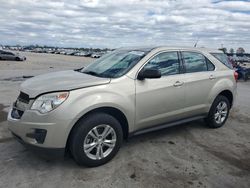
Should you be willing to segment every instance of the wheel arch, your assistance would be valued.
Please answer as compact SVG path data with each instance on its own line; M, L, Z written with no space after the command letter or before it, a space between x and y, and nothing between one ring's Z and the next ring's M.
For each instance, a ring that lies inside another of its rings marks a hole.
M228 99L230 104L230 109L232 107L234 98L233 97L233 93L229 90L224 90L222 91L216 96L220 95L224 96Z
M124 113L120 110L114 107L110 107L106 106L108 107L99 107L91 110L82 115L75 123L72 127L68 135L67 141L66 144L66 148L68 148L70 141L71 136L74 129L77 128L77 123L84 118L85 118L90 115L95 113L99 113L100 112L108 114L112 116L118 120L121 125L123 132L123 138L126 139L128 138L129 130L129 124L127 118Z
M230 109L233 106L234 100L236 93L236 87L237 89L236 83L234 79L233 74L232 74L230 79L228 78L224 78L218 79L218 80L214 85L210 91L209 96L209 104L210 102L209 109L210 109L212 104L216 98L217 96L221 95L227 97L230 103Z

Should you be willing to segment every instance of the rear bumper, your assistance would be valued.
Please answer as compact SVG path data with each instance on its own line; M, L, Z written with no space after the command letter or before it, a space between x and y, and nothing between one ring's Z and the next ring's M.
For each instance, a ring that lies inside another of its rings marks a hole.
M65 154L65 148L47 148L41 147L34 145L30 144L26 142L19 136L12 132L11 132L14 138L23 145L27 148L32 151L37 155L43 158L50 159L54 159L63 158Z

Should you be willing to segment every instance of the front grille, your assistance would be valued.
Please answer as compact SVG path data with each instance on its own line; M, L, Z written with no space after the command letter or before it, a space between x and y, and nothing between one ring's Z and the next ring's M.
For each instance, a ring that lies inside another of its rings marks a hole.
M22 119L21 118L24 112L27 108L29 103L29 95L25 93L21 92L20 93L16 101L13 105L13 108L11 114L12 118L18 119Z
M15 108L13 108L11 112L11 117L15 119L21 119L22 115L23 115L24 111L19 110Z
M20 93L18 97L18 100L23 102L27 104L29 103L29 95L25 93L21 92Z

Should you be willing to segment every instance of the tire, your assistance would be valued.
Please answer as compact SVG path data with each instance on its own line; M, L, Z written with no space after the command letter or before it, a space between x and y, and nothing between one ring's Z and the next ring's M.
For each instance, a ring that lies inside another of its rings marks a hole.
M88 117L83 118L77 122L70 137L70 151L73 157L77 164L86 166L90 167L94 167L99 166L108 162L115 156L119 149L122 143L123 137L122 127L121 126L117 119L112 116L108 114L102 113L95 113L87 116ZM96 135L96 129L100 136L106 128L110 134L107 134L107 137L100 138L102 137ZM113 146L111 147L107 146L107 144ZM100 155L97 154L98 149L100 154ZM86 151L91 150L88 152Z
M205 120L207 124L208 127L213 128L217 128L222 127L225 123L228 117L230 110L230 104L228 98L222 95L218 95L220 96L217 96L212 105L209 112L208 116ZM225 110L219 109L217 108L222 107L222 103L224 107L224 105L226 105ZM220 116L221 118L218 117ZM226 115L225 113L226 111Z
M20 58L18 57L15 58L16 61L20 61Z

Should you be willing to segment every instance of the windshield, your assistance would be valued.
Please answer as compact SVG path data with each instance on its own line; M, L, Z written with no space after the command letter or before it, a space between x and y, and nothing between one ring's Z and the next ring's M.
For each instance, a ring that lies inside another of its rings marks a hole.
M220 53L211 53L213 56L229 68L232 69L233 69L233 67L229 60L228 56L226 54Z
M135 65L149 52L137 50L117 50L105 55L91 64L85 68L80 71L83 73L89 74L91 75L101 77L112 78L116 78L121 76L125 74Z

